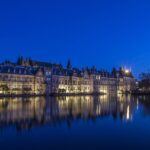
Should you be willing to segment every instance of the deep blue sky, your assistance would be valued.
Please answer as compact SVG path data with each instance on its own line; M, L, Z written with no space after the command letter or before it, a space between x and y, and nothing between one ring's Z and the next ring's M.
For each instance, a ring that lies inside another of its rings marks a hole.
M65 64L68 58L71 58L74 66L80 67L89 65L90 66L94 65L100 68L104 68L109 69L114 66L124 66L131 67L136 74L141 71L150 70L149 56L150 58L150 4L149 0L145 1L131 0L60 0L43 0L39 1L27 0L0 0L0 61L7 59L15 60L19 55L30 56L36 59L47 61L58 62Z

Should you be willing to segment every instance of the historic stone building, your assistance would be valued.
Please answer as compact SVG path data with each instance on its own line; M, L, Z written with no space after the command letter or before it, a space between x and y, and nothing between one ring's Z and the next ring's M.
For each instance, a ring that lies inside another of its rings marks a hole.
M116 78L113 77L110 73L102 71L100 71L92 75L93 79L92 77L93 83L93 91L97 93L105 93L105 94L107 93L112 94L110 93L115 93L117 89L117 85Z
M78 94L93 94L97 93L98 94L102 93L107 94L128 93L135 89L135 80L130 70L122 68L118 70L114 69L111 73L107 71L102 70L98 70L94 67L90 68L82 69L73 68L69 60L66 69L60 64L54 64L36 61L29 59L25 59L20 57L16 63L11 63L8 61L0 65L0 94L45 94L49 95L54 94L63 94L67 93Z
M18 94L16 95L23 94L45 94L45 86L44 75L41 69L36 69L29 67L18 66L2 65L4 66L0 66L0 94Z
M94 72L85 70L71 69L65 69L53 68L51 71L51 81L50 83L51 93L78 93L76 94L85 93L91 94L94 93L102 93L107 94L122 93L131 92L135 87L135 81L133 77L128 74L125 73L115 77L114 75L108 72L104 71L98 71Z
M70 69L72 70L65 69L61 70L57 69L53 69L52 72L52 80L51 85L52 93L91 93L92 91L91 78L85 71L84 73L80 71L77 69Z
M136 86L136 81L133 76L131 71L123 68L119 68L121 69L117 72L117 78L116 76L117 82L117 89L118 93L128 93L132 91L133 90L135 90Z

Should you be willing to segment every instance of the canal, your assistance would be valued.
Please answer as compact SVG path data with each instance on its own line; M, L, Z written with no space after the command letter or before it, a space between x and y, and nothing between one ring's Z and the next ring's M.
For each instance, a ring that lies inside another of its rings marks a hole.
M14 150L18 149L22 150L26 149L27 150L33 149L42 150L40 149L47 150L78 150L82 149L91 150L98 149L96 150L105 149L150 149L150 144L149 140L150 134L150 97L143 96L141 97L134 97L122 95L117 96L108 96L104 95L95 97L91 96L55 97L51 97L43 98L45 97L27 98L0 98L0 149L5 150L9 149Z

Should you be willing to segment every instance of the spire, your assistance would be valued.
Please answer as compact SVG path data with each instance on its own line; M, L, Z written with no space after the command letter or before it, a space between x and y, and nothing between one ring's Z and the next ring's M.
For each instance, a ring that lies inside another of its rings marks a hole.
M29 58L29 65L32 66L33 66L33 62L31 58Z
M117 77L117 69L115 67L111 70L113 71L111 72L114 77Z
M21 65L21 57L19 56L17 60L17 65Z
M21 65L24 66L24 59L22 55L21 58Z
M67 69L72 69L72 67L70 59L69 59L67 63Z
M28 66L29 66L29 58L26 58L26 60L25 65Z

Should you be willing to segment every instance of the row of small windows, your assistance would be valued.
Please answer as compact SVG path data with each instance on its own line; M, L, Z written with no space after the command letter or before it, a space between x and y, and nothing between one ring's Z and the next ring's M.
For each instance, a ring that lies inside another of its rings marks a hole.
M70 85L70 84L77 85L81 85L81 84L85 85L89 85L90 83L90 81L74 81L62 80L60 81L56 79L53 79L52 82L57 84ZM117 82L113 80L101 80L99 81L94 81L95 86L96 85L105 84L114 84Z
M66 87L65 90L73 91L76 90L81 91L81 87L80 89L80 87L77 88L73 87ZM83 87L85 88L83 89L82 90L86 91L84 90L90 90L90 87L88 86L87 87ZM58 89L58 88L54 86L52 89L54 90L52 91L57 91Z
M34 82L34 78L25 77L21 77L7 76L1 76L0 74L0 79L3 81L16 81L20 82L18 81L25 82ZM42 78L36 78L36 81L38 82L42 82L45 80Z
M72 84L75 85L79 85L84 84L85 85L89 85L91 83L88 81L74 81L76 80L71 81L65 80L61 80L61 81L53 79L52 82L58 84L68 85Z
M94 81L95 86L96 85L107 84L116 84L116 82L112 81Z

